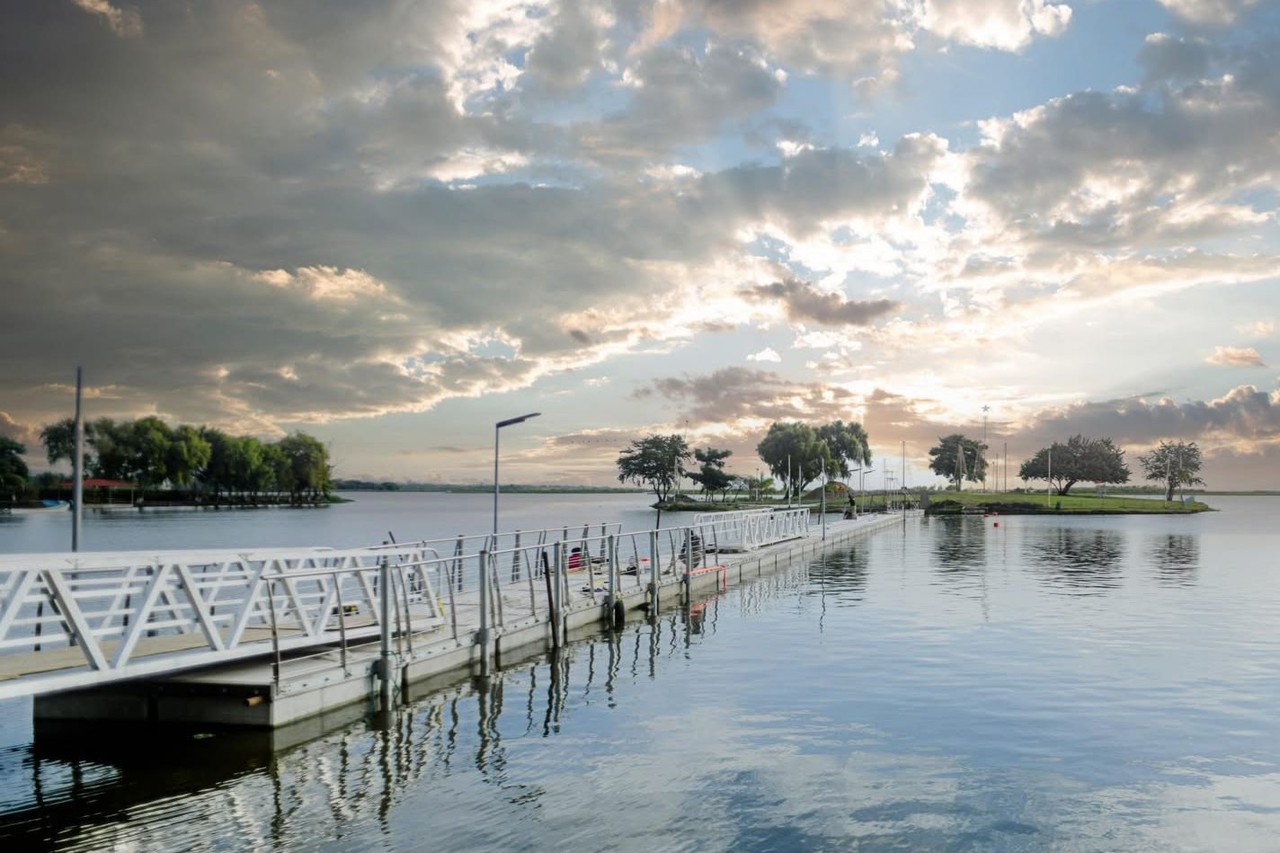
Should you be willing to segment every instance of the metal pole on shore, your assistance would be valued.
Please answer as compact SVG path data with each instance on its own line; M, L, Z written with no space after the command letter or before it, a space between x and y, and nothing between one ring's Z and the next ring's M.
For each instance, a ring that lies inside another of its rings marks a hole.
M1050 448L1047 452L1047 465L1048 469L1046 495L1046 505L1051 504L1052 480L1052 452Z
M73 489L72 552L78 551L80 545L83 496L83 440L84 434L82 412L82 368L77 365L76 372L75 410L73 429Z

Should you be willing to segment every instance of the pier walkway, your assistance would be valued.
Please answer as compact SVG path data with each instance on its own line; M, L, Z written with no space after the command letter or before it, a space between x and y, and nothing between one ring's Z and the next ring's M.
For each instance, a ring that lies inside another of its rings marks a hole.
M629 610L680 602L771 571L795 559L904 520L901 514L821 521L804 509L700 514L692 525L625 534L616 523L336 550L323 548L0 555L0 698L36 696L36 718L182 720L276 727L380 692L385 702L421 678L453 671L484 673L517 649L560 646L573 628L625 619Z

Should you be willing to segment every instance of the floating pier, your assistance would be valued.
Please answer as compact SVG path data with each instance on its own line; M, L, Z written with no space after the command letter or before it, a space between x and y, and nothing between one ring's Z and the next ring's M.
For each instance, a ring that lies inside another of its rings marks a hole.
M90 721L144 722L279 728L361 703L385 708L402 700L413 684L450 675L488 676L495 665L562 646L576 629L623 622L634 612L689 604L903 521L903 514L877 514L820 523L805 509L699 515L693 525L627 534L611 523L341 550L293 549L0 556L0 698L31 695L37 730Z

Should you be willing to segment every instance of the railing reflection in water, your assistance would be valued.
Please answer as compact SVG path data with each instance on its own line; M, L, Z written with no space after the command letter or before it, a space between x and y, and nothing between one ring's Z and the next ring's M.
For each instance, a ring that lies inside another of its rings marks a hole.
M37 737L35 743L0 754L0 844L89 850L129 846L147 839L162 824L166 849L203 849L214 836L235 847L295 845L319 838L334 838L354 824L386 824L394 805L409 789L462 770L475 770L485 782L507 787L508 743L522 738L558 736L569 723L576 708L601 703L611 709L619 707L619 684L656 679L664 663L689 657L705 636L714 634L722 598L717 596L615 632L589 634L560 649L498 671L491 679L458 681L382 714L371 705L355 705L330 718L301 725L297 731L246 732L99 728L80 736ZM735 590L742 603L787 589L778 576ZM533 805L541 795L536 786L514 786L513 796ZM294 746L286 742L309 735L311 739ZM316 729L325 726L340 726L324 735Z

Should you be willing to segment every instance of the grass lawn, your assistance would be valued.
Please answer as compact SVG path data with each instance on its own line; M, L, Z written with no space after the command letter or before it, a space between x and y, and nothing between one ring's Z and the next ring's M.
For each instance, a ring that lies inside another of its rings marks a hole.
M1070 494L1066 496L1048 496L1044 493L943 492L929 494L931 506L946 501L953 501L964 507L993 507L1015 512L1021 507L1057 511L1064 513L1191 513L1209 510L1210 506L1194 500L1185 504L1179 499L1167 502L1157 498L1126 496L1098 496L1094 494Z

